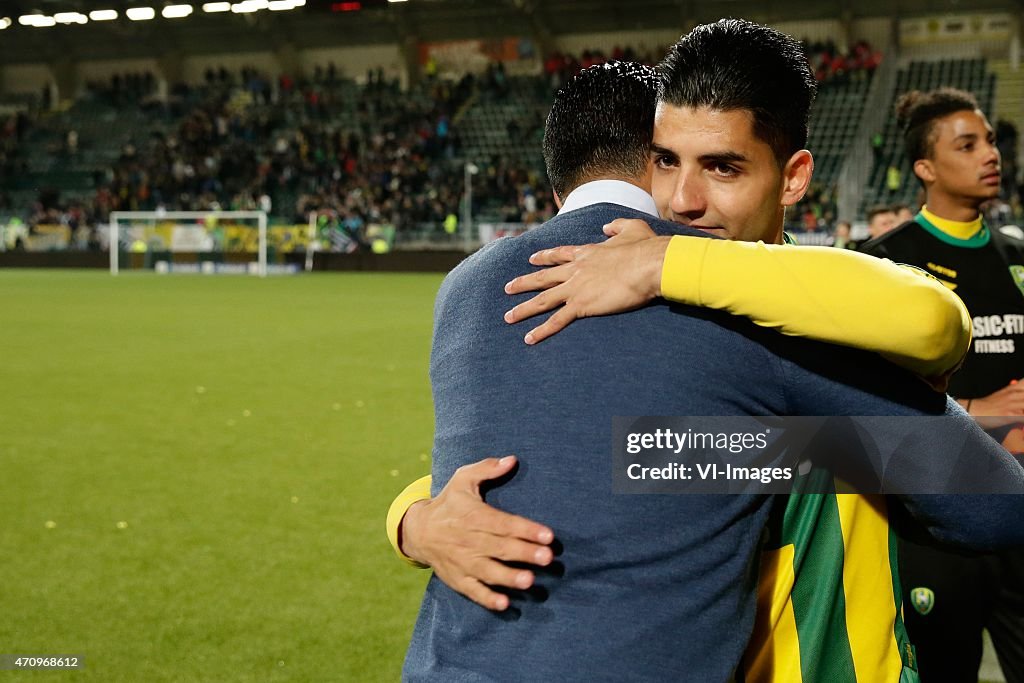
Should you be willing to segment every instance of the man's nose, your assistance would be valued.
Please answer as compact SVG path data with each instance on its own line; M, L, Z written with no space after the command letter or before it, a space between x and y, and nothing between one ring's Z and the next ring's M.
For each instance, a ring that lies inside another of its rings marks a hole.
M1001 166L1001 155L998 148L995 144L989 144L988 147L984 163L987 165Z
M999 153L999 148L995 146L995 142L988 142L985 148L984 162L985 166L999 166L1002 160L1002 156Z
M694 220L703 216L707 208L706 193L702 182L693 174L681 173L675 187L670 204L670 208L676 217L684 217Z

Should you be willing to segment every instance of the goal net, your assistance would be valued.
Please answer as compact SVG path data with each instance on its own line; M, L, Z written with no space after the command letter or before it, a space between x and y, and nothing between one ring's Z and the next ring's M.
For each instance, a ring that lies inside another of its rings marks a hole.
M208 212L164 211L160 212L112 212L110 218L110 272L116 276L121 270L154 270L159 273L250 274L262 277L271 272L295 272L295 266L268 266L268 232L267 213L260 211L220 211Z

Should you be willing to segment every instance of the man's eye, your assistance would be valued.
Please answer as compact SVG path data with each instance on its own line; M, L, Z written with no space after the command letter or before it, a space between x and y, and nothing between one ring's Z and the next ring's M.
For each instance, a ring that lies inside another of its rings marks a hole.
M738 170L734 167L728 164L715 164L712 168L715 174L722 176L732 176L737 174Z
M662 168L668 168L674 166L674 161L672 158L662 155L660 155L655 158L655 164Z

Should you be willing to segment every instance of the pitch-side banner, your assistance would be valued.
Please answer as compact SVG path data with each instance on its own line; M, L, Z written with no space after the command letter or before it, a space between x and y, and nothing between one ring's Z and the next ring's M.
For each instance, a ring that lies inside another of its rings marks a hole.
M214 250L214 235L203 227L188 225L176 225L172 227L171 238L171 251L178 252L209 252Z
M910 494L1024 494L1024 468L1010 450L1021 448L1020 425L1009 424L987 434L967 415L935 417L617 417L613 419L612 465L613 492L626 494L655 493L704 494L733 493L771 494L799 492L812 493L848 492Z

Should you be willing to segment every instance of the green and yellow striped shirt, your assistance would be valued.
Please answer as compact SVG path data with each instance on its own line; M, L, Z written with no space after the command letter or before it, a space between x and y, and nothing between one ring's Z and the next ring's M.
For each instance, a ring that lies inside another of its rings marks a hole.
M913 683L918 681L914 653L903 625L895 534L890 529L886 497L836 493L834 482L826 482L829 493L797 493L777 498L762 559L755 626L740 677L746 683L885 683ZM808 475L819 479L830 475L818 470ZM813 479L807 478L796 485L806 490Z

